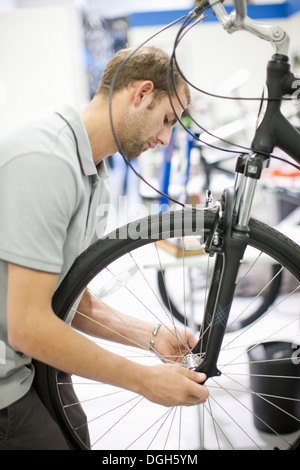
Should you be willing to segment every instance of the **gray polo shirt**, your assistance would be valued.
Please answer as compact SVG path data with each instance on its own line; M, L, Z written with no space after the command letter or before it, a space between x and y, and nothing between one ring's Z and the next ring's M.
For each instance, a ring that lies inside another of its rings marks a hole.
M22 397L31 387L34 373L30 358L12 349L7 343L6 306L7 272L8 263L18 264L28 268L59 274L59 284L78 255L96 240L96 211L99 204L109 204L109 195L106 181L107 173L104 162L95 168L88 135L79 115L70 107L66 106L49 117L27 125L15 133L0 140L0 328L0 410ZM102 219L100 226L105 226ZM98 224L97 235L100 236Z

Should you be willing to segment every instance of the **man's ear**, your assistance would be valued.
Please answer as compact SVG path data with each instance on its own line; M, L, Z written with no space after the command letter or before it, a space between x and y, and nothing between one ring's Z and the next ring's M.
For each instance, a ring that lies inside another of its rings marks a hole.
M139 84L136 88L134 94L134 98L133 102L135 106L138 106L145 97L150 95L154 89L154 85L152 81L148 80Z

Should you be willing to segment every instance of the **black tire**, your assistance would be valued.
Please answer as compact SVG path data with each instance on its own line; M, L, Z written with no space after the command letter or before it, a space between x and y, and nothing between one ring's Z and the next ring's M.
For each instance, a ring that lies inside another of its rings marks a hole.
M110 263L133 249L146 245L154 241L181 235L195 235L195 229L199 229L199 213L192 211L185 219L185 224L182 228L183 213L177 212L170 214L161 214L142 219L135 225L139 227L139 237L132 239L127 236L130 232L130 224L118 230L112 235L98 241L81 255L75 262L68 274L59 287L53 298L53 308L55 312L61 319L65 320L75 301L95 275L103 269ZM286 237L264 224L255 220L250 221L250 230L249 245L254 247L270 256L278 263L284 266L299 283L300 279L300 248ZM57 370L36 362L36 388L41 398L64 432L72 448L79 449L85 449L89 448L77 434L74 430L62 405L61 397L57 383ZM206 234L210 231L215 217L214 213L207 211L200 214L203 219L203 229ZM170 224L164 223L168 220Z

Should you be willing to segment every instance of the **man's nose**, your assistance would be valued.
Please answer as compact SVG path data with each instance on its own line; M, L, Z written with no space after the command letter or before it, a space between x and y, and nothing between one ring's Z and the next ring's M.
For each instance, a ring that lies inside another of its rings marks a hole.
M165 147L168 146L170 141L172 132L172 128L168 129L165 128L161 130L157 136L157 140L159 144Z

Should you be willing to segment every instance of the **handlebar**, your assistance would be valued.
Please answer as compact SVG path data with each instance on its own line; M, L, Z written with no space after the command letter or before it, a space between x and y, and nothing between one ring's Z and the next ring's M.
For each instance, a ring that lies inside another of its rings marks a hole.
M229 34L241 30L245 30L262 39L269 41L275 49L276 53L284 55L288 55L289 43L289 37L285 31L279 26L274 26L255 21L247 16L247 8L245 0L234 0L234 4L235 8L233 12L227 13L222 1L208 0L210 6L213 10L218 19L224 28Z

